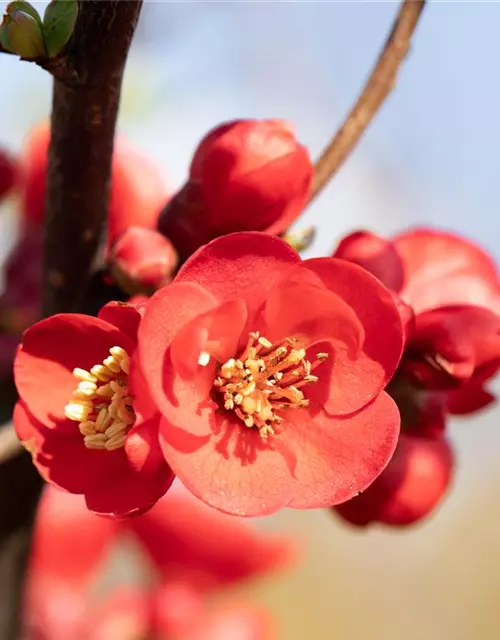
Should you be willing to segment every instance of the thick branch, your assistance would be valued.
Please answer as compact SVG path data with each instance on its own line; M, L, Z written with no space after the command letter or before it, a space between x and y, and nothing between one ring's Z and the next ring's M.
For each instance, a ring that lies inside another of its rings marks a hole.
M398 71L409 49L412 35L416 27L425 4L425 0L405 0L402 4L390 34L369 79L357 101L340 129L336 134L317 162L314 175L310 200L314 199L321 191L342 165L354 148L386 98L395 86Z
M109 182L114 134L123 71L127 53L142 3L130 0L89 0L80 3L80 14L66 54L82 83L74 86L69 86L58 80L54 81L52 128L47 185L43 296L43 315L49 315L58 312L76 310L81 304L90 276L90 270L106 218Z
M43 276L43 316L59 312L80 310L91 275L91 268L106 219L114 133L124 66L132 36L139 16L142 0L82 0L74 33L66 52L66 64L78 74L79 84L70 86L55 78L53 97L52 130L48 169ZM19 636L19 606L33 519L42 483L28 455L23 453L0 465L0 640L13 640Z

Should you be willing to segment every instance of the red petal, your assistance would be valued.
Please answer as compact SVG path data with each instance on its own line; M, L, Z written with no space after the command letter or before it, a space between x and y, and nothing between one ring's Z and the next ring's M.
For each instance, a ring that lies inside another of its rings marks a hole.
M482 382L477 383L472 382L446 394L446 408L451 414L458 415L466 415L484 409L495 401L496 397L487 390L482 387Z
M162 413L169 412L171 403L170 399L166 395L165 382L166 373L165 368L169 360L169 348L176 334L189 322L198 316L213 308L218 306L216 299L198 285L192 282L175 282L160 290L151 298L139 329L139 343L140 363L143 370L146 374L150 393L158 408Z
M305 410L291 410L286 414L283 433L265 443L256 430L249 430L237 421L229 421L226 416L212 413L212 423L205 422L210 435L196 439L185 431L163 422L160 429L160 440L166 457L178 477L192 493L214 508L236 515L251 516L271 514L287 506L299 508L319 508L338 503L351 497L368 486L388 463L396 445L400 421L397 406L384 392L373 403L357 414L343 419L336 419L317 414L313 421Z
M357 231L343 238L332 256L353 262L364 268L374 275L389 289L397 293L402 289L405 281L404 264L392 241L385 239L368 231Z
M239 582L252 576L279 570L291 562L296 554L295 544L290 537L261 531L245 521L216 511L194 497L180 485L174 484L171 490L148 513L127 521L127 525L138 537L156 568L165 578L185 581L203 591L226 584Z
M37 468L46 481L71 493L82 494L107 484L113 476L113 469L118 458L125 458L123 451L108 451L88 449L74 422L76 432L75 436L49 431L36 457Z
M320 258L305 261L303 265L320 277L326 287L337 295L354 310L365 331L365 341L361 352L355 360L345 358L341 361L341 365L333 369L333 383L337 392L328 405L328 412L334 415L349 414L359 409L375 398L386 385L394 373L401 357L404 343L404 333L400 315L390 292L372 275L357 265L341 260L329 258Z
M142 317L141 308L127 303L112 301L105 305L99 312L98 317L108 323L116 327L136 343L137 341L137 332Z
M304 346L326 339L347 351L350 359L354 359L358 354L364 340L364 330L354 310L337 295L324 287L319 279L317 283L307 282L310 271L302 268L297 270L295 278L286 281L277 287L275 293L269 296L264 308L264 318L265 326L262 331L264 336L275 343L292 336L298 339L300 344ZM306 278L301 278L302 273Z
M193 494L214 508L233 515L246 516L257 516L271 514L286 506L292 500L293 484L291 480L291 471L284 456L274 450L270 442L266 444L256 430L247 429L238 419L230 420L224 415L216 413L211 409L198 417L196 422L182 423L182 427L163 421L160 427L160 441L165 456L176 475ZM198 434L193 434L194 426Z
M77 381L72 374L72 370L77 367L88 370L94 365L102 362L109 354L109 349L114 346L121 346L131 355L134 349L134 344L129 337L115 327L98 318L77 314L59 314L38 322L24 333L22 345L18 352L14 365L14 374L18 392L32 414L47 427L55 427L59 421L65 421L64 407L68 404L77 385Z
M263 233L255 232L229 234L219 238L200 248L181 268L176 278L176 282L196 282L219 300L243 298L253 309L257 309L282 278L286 269L290 266L301 262L300 255L283 240Z
M46 429L38 422L33 419L22 402L23 401L18 401L14 407L13 416L13 423L18 437L21 442L29 451L33 452L40 447L43 441Z
M198 362L201 353L206 352L218 362L223 363L230 358L235 356L247 319L247 309L244 300L228 300L215 308L199 315L181 329L174 339L171 346L171 354L172 365L175 371L184 378L191 378L199 373L201 368Z
M441 501L449 485L453 469L453 454L450 446L444 438L436 439L419 438L402 435L395 454L387 468L380 476L365 492L346 503L338 506L336 510L345 519L357 525L365 525L376 520L393 526L405 526L416 522L427 516Z
M109 462L107 482L101 482L99 486L86 493L86 502L89 509L99 514L120 517L141 513L150 508L159 498L163 496L173 482L174 477L163 457L158 443L157 418L147 422L136 424L129 433L126 444L123 450L118 450L122 455ZM108 455L116 452L103 452Z
M311 421L292 411L287 421L286 432L280 437L278 447L281 442L295 454L295 465L293 469L293 496L288 506L295 508L319 508L340 503L349 499L369 486L388 464L394 452L398 439L400 424L399 412L395 402L383 391L373 402L354 415L343 418L332 418L320 412Z
M55 577L65 582L80 585L93 578L93 573L104 558L105 551L116 535L116 523L109 519L97 517L89 512L82 497L73 495L49 486L44 490L37 514L34 536L34 544L30 558L30 572L37 574Z
M410 303L417 313L437 307L458 304L468 304L486 307L495 313L500 314L500 283L496 267L490 257L479 247L468 240L450 233L422 228L418 228L401 234L394 239L394 244L405 265L406 277L406 285L401 295L406 302Z
M472 306L451 306L436 309L419 314L416 318L412 338L405 352L401 368L426 388L445 389L464 382L471 377L477 365L482 365L495 361L500 356L500 318L483 308Z

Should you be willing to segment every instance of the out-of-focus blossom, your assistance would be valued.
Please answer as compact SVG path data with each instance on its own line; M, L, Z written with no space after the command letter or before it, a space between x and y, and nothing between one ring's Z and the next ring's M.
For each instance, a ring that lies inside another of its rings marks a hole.
M406 344L402 360L387 390L400 408L403 433L394 458L379 478L361 495L338 507L338 512L346 519L356 524L378 521L393 525L410 524L427 516L440 502L447 489L452 469L452 452L445 435L446 419L449 413L464 414L479 410L495 399L483 386L500 368L500 278L495 265L486 253L468 240L449 233L427 229L414 229L388 240L367 232L356 232L343 239L333 255L355 263L370 271L392 290L406 328Z
M469 382L478 387L479 378L485 382L485 371L491 376L500 365L500 278L495 265L487 254L469 241L449 233L425 229L417 229L396 236L393 240L386 240L368 232L357 232L344 238L335 251L334 256L359 264L375 275L409 307L414 314L401 367L407 378L427 388L453 388Z
M246 516L270 514L284 507L315 508L344 501L368 486L385 467L395 448L399 430L399 414L393 401L382 390L398 365L403 345L402 323L390 292L365 270L341 260L326 258L303 261L284 240L262 233L240 233L218 238L199 250L182 268L172 284L158 291L149 301L139 331L140 360L148 376L149 390L164 418L159 429L164 455L185 486L205 502L225 512Z
M292 126L284 120L238 120L221 125L208 133L199 145L193 157L187 182L166 206L161 215L159 228L164 235L170 239L183 259L187 257L202 245L219 236L238 231L264 231L271 234L279 234L286 230L299 214L308 200L313 168L307 149L297 141Z
M114 278L121 289L131 295L139 293L152 293L172 279L178 260L176 253L170 241L155 230L138 227L130 227L120 235L112 245L108 260L108 265Z
M149 509L167 490L174 478L163 458L157 441L159 414L148 408L141 370L134 355L141 313L139 308L122 303L108 303L100 312L97 318L79 314L59 314L38 322L26 331L14 364L15 381L20 397L14 415L14 422L19 438L31 452L36 466L46 480L70 492L84 495L89 509L102 514L123 516ZM141 411L137 406L135 392L142 397Z
M168 190L158 168L147 158L137 152L124 138L119 136L116 141L113 159L108 220L108 242L112 243L117 237L132 225L148 228L155 228L159 213L168 198ZM39 227L42 223L44 215L46 173L48 162L48 150L50 139L50 126L45 121L33 129L28 135L22 160L23 178L21 186L22 195L21 214L26 224Z
M13 156L5 151L6 150L0 148L0 201L10 193L10 192L17 183L19 178L19 167Z
M73 640L122 640L140 637L169 638L225 638L214 633L225 630L226 635L237 626L243 640L271 640L272 625L268 615L247 605L218 608L212 611L206 608L205 594L218 588L283 569L297 558L297 543L288 536L257 531L250 523L215 511L196 499L179 484L175 485L148 513L121 521L98 517L87 510L84 497L68 494L50 486L45 489L37 516L33 547L27 582L25 619L32 632L28 639L59 640L62 632ZM122 586L96 603L89 590L106 566L107 553L123 540L134 539L154 574L155 584L147 589L132 585ZM212 630L212 636L199 635Z

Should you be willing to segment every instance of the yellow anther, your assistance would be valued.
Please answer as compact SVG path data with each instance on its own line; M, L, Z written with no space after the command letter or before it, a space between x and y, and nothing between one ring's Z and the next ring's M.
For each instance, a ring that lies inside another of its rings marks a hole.
M73 371L73 376L79 380L92 383L96 383L98 379L97 378L97 377L85 370L80 368L75 368Z

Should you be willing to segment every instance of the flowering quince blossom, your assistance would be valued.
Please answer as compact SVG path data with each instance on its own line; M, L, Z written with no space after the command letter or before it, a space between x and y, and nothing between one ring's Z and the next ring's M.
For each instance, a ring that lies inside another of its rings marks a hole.
M216 636L215 631L208 637L220 640L226 636L233 640L241 636L228 634L238 620L248 633L241 638L267 639L264 623L269 617L247 605L206 611L205 595L223 587L282 569L295 559L297 548L294 539L281 534L259 531L246 522L216 511L194 497L180 483L176 483L150 511L133 518L119 520L99 517L88 511L83 497L64 492L49 485L44 490L36 520L26 588L24 618L37 639L57 640L63 636L72 639L104 638L108 640L143 637L203 638L202 629L228 627L226 635ZM139 565L148 560L157 583L151 588L121 587L98 603L92 600L89 589L106 567L107 553L125 538L138 543L138 551L144 552Z
M376 521L392 525L407 525L424 518L440 503L451 481L454 457L445 435L447 413L467 414L487 406L495 399L483 386L500 368L500 281L497 269L487 254L469 241L449 233L427 229L414 229L387 240L368 232L356 232L343 239L333 255L360 264L375 275L392 290L406 326L407 342L401 363L387 390L400 407L403 432L395 455L388 467L366 492L336 509L343 518L361 526Z
M219 236L238 231L263 231L277 235L285 231L300 213L308 200L313 171L313 166L307 149L297 141L291 124L283 120L237 120L220 125L208 133L199 145L192 159L188 181L162 211L159 222L159 230L172 241L182 258L186 258L202 245Z
M357 232L345 237L333 255L360 264L376 276L401 299L400 307L407 319L408 339L400 369L407 378L425 388L448 389L462 387L460 392L465 405L471 403L476 409L492 400L482 389L481 383L493 375L500 365L500 278L495 265L487 254L469 241L450 233L425 229L417 229L400 234L389 241L368 232Z
M158 216L169 195L163 179L156 166L147 158L137 152L123 137L119 136L116 142L113 159L108 220L108 239L110 244L130 226L135 225L147 228L155 228ZM48 153L50 138L50 127L48 122L44 122L33 128L28 137L21 164L22 170L21 190L22 194L21 210L24 221L29 226L40 227L43 221Z
M305 261L283 240L260 232L227 235L201 248L185 263L172 283L157 292L148 303L139 331L140 360L147 374L149 392L163 417L160 426L160 441L166 460L184 485L202 500L221 511L246 516L270 514L284 507L315 508L338 504L366 488L386 466L395 448L399 431L399 414L393 401L383 390L398 364L403 346L403 327L391 294L368 272L345 261L326 258Z
M79 314L59 314L36 323L25 332L14 365L15 380L20 398L14 413L14 423L21 442L31 451L36 465L44 479L72 493L84 494L89 509L101 514L124 516L148 509L167 491L174 477L164 460L158 445L157 433L160 416L148 402L142 374L136 358L137 331L141 316L141 309L124 303L110 303L103 307L97 318ZM141 395L141 409L136 407L135 394Z

